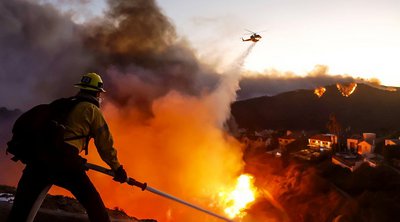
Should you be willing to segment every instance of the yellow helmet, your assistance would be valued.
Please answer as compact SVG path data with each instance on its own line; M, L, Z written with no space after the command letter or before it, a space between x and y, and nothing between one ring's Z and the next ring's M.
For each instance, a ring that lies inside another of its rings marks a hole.
M102 92L106 92L103 87L103 82L100 76L96 73L87 73L82 76L80 83L75 84L74 86L81 89L93 91Z

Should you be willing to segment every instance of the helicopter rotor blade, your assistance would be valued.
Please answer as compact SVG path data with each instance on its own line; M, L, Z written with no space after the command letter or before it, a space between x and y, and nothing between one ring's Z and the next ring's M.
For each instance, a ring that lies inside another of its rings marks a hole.
M250 33L255 34L257 33L250 30L246 29L244 30Z
M257 33L261 33L269 31L267 30L269 29L265 29L265 30L257 32Z
M245 33L249 35L252 34L256 34L266 32L270 29L266 29L261 31L256 32L246 29L244 30L248 32L249 33Z

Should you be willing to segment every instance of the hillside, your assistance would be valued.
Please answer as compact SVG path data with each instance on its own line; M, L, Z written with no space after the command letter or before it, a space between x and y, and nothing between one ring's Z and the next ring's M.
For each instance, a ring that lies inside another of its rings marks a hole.
M326 124L329 119L329 115L333 113L343 128L349 128L353 131L358 132L384 132L396 130L400 128L400 91L388 91L363 84L359 84L354 92L348 97L343 96L335 85L326 86L326 93L320 98L314 94L314 90L300 90L283 93L275 96L270 96L260 97L242 101L238 101L232 104L231 112L240 128L257 129L281 129L304 130L317 130L326 131Z
M85 222L89 221L85 210L79 203L76 199L64 196L58 195L52 195L48 194L45 199L34 221L40 222L55 221L61 222L65 221L74 222ZM7 197L13 200L15 193L15 188L10 186L0 185L0 222L5 221L10 210L12 205L11 202L13 201L6 201ZM125 213L124 210L117 207L113 209L107 209L109 215L112 221L129 222L157 222L156 220L148 219L139 219L130 216Z

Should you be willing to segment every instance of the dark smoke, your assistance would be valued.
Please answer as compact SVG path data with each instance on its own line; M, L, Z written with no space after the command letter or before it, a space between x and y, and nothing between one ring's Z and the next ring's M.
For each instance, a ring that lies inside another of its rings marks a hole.
M60 15L58 11L48 5L42 6L29 2L18 0L9 1L7 0L0 0L0 100L1 106L5 106L11 108L27 108L39 102L45 102L50 99L63 95L72 90L69 86L78 79L80 74L87 68L92 61L91 55L84 48L82 42L81 28L77 26L67 17Z
M125 66L133 63L145 67L158 67L167 64L170 58L165 56L170 47L172 47L177 37L173 26L168 20L160 11L154 1L144 0L129 1L119 0L108 0L109 10L106 14L104 21L90 28L86 41L87 45L95 54L99 61L107 65L120 65Z
M11 108L20 108L25 109L39 102L46 102L60 96L68 96L74 92L72 85L79 80L80 75L88 71L96 71L103 75L108 92L107 98L121 105L135 105L142 110L149 112L153 100L173 90L192 95L198 95L202 92L211 90L219 78L212 72L198 62L190 48L185 44L177 41L175 29L171 23L160 11L154 0L140 0L132 1L108 0L109 7L104 18L82 24L75 24L68 15L63 15L50 5L41 5L21 0L12 1L0 0L0 72L1 84L0 91L1 105Z
M218 79L217 75L199 63L188 46L183 43L177 42L174 28L165 16L161 14L159 9L153 0L139 1L109 1L110 6L104 18L99 19L95 22L80 24L73 22L70 15L65 15L49 4L38 4L33 1L15 0L0 0L0 107L25 110L39 103L47 103L56 98L70 96L76 93L76 89L72 85L79 81L81 75L86 72L91 71L99 72L103 77L107 91L106 100L118 104L120 108L134 106L143 112L146 118L151 114L151 105L154 100L173 90L186 94L195 95L212 90ZM0 159L3 168L22 167L9 161L10 156L4 156L6 144L10 137L12 121L17 117L10 118L0 111L0 117L7 118L7 122L1 121L0 126L1 130L0 147L1 154ZM12 170L1 173L1 183L15 184L19 175L14 174L20 170ZM74 1L73 4L86 4L86 1Z
M88 48L96 55L96 59L103 68L112 67L112 71L107 72L113 77L108 79L111 83L110 88L119 92L110 94L113 100L122 105L134 105L147 109L153 100L165 94L171 90L175 90L192 95L196 95L214 85L217 79L212 71L207 70L199 64L191 49L184 44L177 41L175 29L167 17L163 15L154 1L144 0L130 1L114 0L108 2L110 6L105 19L101 24L93 25L89 30L86 41ZM130 90L120 89L126 86L124 78L128 75Z
M43 5L31 1L17 0L12 1L0 0L0 105L10 108L26 109L38 103L48 102L58 97L72 95L75 91L72 85L79 80L81 74L90 71L99 72L104 78L107 91L107 100L116 103L122 107L136 107L147 114L151 114L151 105L154 100L173 90L190 95L198 95L212 91L220 80L219 76L212 70L198 61L190 47L177 36L174 26L162 12L154 0L108 0L108 7L103 17L81 24L74 23L69 15L63 14L49 4ZM238 100L267 95L271 95L295 89L313 88L351 79L342 75L331 76L327 74L327 66L318 66L305 77L283 74L277 71L273 71L254 77L243 77L239 85ZM88 0L74 0L73 4L88 4ZM64 5L66 1L58 0Z
M282 73L275 70L268 71L267 73L261 74L252 74L247 77L243 77L239 83L240 89L237 93L238 100L242 100L251 98L255 97L266 96L272 96L283 92L290 91L298 89L313 89L317 87L335 84L339 82L351 82L355 80L351 77L343 75L336 75L332 76L327 74L328 66L318 65L313 70L309 72L307 76L302 77L291 73Z

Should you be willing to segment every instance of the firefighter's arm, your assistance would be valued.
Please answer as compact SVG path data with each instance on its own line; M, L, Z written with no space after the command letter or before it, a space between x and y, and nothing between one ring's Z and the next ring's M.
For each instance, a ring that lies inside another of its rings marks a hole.
M99 109L95 106L94 112L91 132L94 139L94 142L99 154L103 161L109 165L111 169L115 171L121 166L117 158L117 150L113 146L113 139L111 133L105 120L102 114Z

